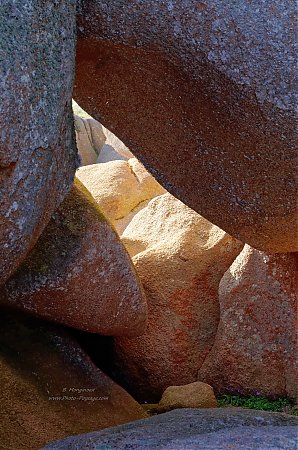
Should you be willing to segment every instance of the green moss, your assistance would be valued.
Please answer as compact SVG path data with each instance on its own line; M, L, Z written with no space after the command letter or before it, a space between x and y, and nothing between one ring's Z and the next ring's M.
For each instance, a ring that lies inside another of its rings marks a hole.
M291 401L287 398L279 398L275 400L272 400L262 396L252 396L254 395L247 396L226 394L217 398L218 404L220 406L235 406L258 410L268 411L275 412L286 412L290 414L298 415L298 409L294 408Z
M90 223L98 221L103 222L108 222L90 193L78 179L75 179L73 187L47 225L45 229L39 238L35 246L17 271L18 275L26 277L29 272L34 276L45 276L52 273L57 269L57 264L67 267L68 258L72 258L77 249L80 245L80 239L84 238L85 234L88 229ZM120 243L120 240L114 229L115 234Z
M28 273L28 271L35 275L42 275L40 276L46 275L49 269L47 252L40 250L38 243L30 253L24 262L22 263L17 272L19 275L23 273Z
M99 220L103 221L107 221L104 214L103 213L98 205L90 192L77 177L76 177L74 181L74 186L79 192L83 198L83 201L85 205L86 201L88 202L90 207L98 217Z

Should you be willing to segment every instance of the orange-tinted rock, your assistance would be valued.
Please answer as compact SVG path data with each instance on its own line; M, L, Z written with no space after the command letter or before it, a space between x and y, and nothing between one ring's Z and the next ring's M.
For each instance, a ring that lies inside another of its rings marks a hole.
M78 35L76 75L74 96L83 107L112 131L131 148L134 154L166 189L208 220L238 239L264 251L275 252L298 251L297 155L295 79L296 69L295 2L245 2L238 0L233 2L185 0L181 2L148 0L133 2L126 0L105 2L95 0L91 2L81 2L78 17Z
M218 391L234 391L278 397L287 396L297 398L298 374L297 357L298 353L297 340L297 325L298 263L297 254L293 253L285 254L269 254L255 250L247 245L226 273L220 283L219 294L221 317L215 343L199 372L198 379L209 383Z
M71 105L75 52L75 22L76 2L72 0L62 0L58 2L30 0L25 2L21 0L12 1L1 2L0 19L0 52L1 56L0 67L0 253L0 286L15 271L34 244L55 210L64 198L72 183L77 163L77 153L75 145Z
M231 263L242 249L243 244L228 235L217 227L213 225L169 194L165 194L154 199L132 219L122 235L122 240L132 257L135 267L144 287L148 303L148 327L143 335L133 339L122 337L115 340L115 353L113 357L119 370L114 376L121 376L125 386L139 398L148 401L156 401L168 386L190 383L197 380L197 371L212 347L216 333L219 319L218 286L221 278Z
M144 410L122 389L96 367L74 339L59 326L53 325L31 318L8 314L1 311L0 320L1 327L0 340L0 413L1 417L0 434L0 446L4 449L15 449L19 450L38 449L50 441L71 435L93 431L146 417Z
M158 410L161 412L169 411L169 410L181 408L213 408L217 407L217 402L215 397L214 392L211 386L205 383L199 382L195 382L187 385L175 386L171 386L167 388L163 394L161 399L158 405Z
M77 179L71 192L54 215L33 250L18 270L7 282L0 293L0 303L23 310L29 313L87 331L108 335L123 335L134 336L142 333L145 329L147 308L144 292L129 256L114 230L101 213L90 194Z
M110 161L106 163L89 165L79 169L76 174L78 178L90 192L96 202L108 219L115 227L118 233L121 234L121 229L125 227L130 220L132 215L135 214L136 210L154 197L166 192L145 169L141 163L134 158L130 158L128 161L120 160Z

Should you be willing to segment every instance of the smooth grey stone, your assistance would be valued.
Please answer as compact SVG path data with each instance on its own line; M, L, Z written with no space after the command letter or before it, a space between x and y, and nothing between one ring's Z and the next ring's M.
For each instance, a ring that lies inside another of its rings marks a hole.
M148 419L141 420L95 432L67 438L48 445L43 450L130 450L163 450L230 449L259 450L266 449L295 450L298 444L297 433L298 418L280 413L274 413L236 408L211 408L209 409L180 409L154 416Z

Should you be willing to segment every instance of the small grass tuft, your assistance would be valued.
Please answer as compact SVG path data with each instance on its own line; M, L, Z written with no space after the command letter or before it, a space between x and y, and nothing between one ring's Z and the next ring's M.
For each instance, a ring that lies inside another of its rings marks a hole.
M226 394L218 397L218 406L222 407L225 406L234 406L246 408L266 411L277 412L285 412L289 414L298 415L298 409L292 406L291 401L287 398L281 398L274 400L272 400L262 396L254 396L252 395L248 396L238 395Z

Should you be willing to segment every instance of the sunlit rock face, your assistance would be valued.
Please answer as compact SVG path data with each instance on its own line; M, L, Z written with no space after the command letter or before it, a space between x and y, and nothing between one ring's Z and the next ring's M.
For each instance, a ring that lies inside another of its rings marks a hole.
M116 369L114 373L123 373L125 386L138 398L156 402L167 387L173 385L182 385L196 381L198 370L213 346L219 320L218 285L223 274L242 249L243 244L215 226L168 193L151 199L148 205L135 215L122 234L122 241L131 256L137 272L144 286L148 304L148 324L144 334L136 338L118 337L115 341L113 358Z
M295 75L294 24L295 1L272 2L224 2L207 0L200 2L194 0L174 1L139 0L135 2L124 0L106 2L95 0L91 2L81 2L78 6L78 34L76 78L74 96L80 105L123 140L166 189L223 230L258 249L275 252L297 251L297 195L296 168L294 79Z
M151 199L166 192L157 182L145 169L143 165L135 158L131 158L127 161L123 160L116 160L106 163L89 165L81 168L77 171L77 177L85 186L90 192L97 204L116 229L119 235L121 234L137 212L146 206Z
M100 152L105 143L106 137L103 131L102 125L97 121L91 118L85 118L74 115L75 124L76 138L76 142L80 159L80 165L83 166L97 163L97 159Z
M0 138L0 284L4 282L18 266L37 239L53 213L65 196L72 182L77 162L71 105L75 50L75 0L61 0L57 2L29 0L25 2L20 0L13 1L3 0L0 7Z

